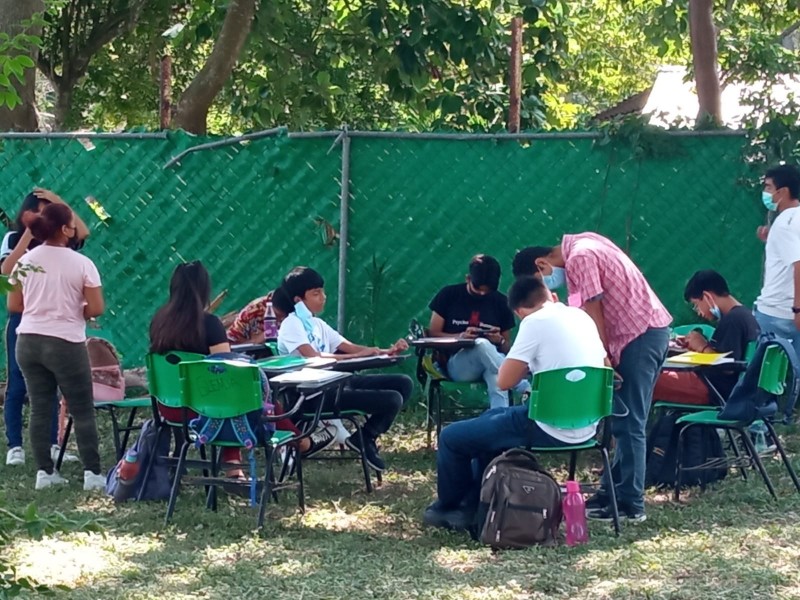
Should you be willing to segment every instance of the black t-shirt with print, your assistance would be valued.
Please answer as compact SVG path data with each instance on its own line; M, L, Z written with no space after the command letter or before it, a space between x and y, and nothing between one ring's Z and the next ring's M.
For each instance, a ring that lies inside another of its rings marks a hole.
M465 283L443 287L436 295L429 304L429 308L441 316L444 320L443 332L450 334L458 334L463 332L469 327L476 327L480 325L499 327L502 332L512 329L515 324L514 317L508 306L506 296L497 291L481 296L470 294Z
M759 327L751 311L747 308L741 305L733 308L721 317L709 344L717 353L730 353L730 357L736 360L744 360L748 345L757 339L759 334ZM720 371L718 372L709 372L707 377L710 382L726 400L738 380L739 374L728 372Z

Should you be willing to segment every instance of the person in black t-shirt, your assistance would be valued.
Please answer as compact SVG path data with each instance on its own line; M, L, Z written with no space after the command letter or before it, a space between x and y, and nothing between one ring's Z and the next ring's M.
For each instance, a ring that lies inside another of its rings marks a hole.
M694 310L705 319L718 321L715 331L710 340L705 338L699 330L692 331L685 338L686 348L691 351L710 353L728 353L734 360L744 360L748 345L759 337L759 327L751 311L742 305L730 294L727 282L720 274L712 270L703 270L695 273L686 284L684 298L693 304ZM661 372L653 394L655 400L692 404L710 404L709 387L695 372ZM706 375L709 382L726 400L738 380L737 372L715 371Z
M487 255L479 254L472 258L465 283L443 287L429 304L432 314L429 328L431 337L449 337L454 336L476 340L476 346L451 353L444 353L437 357L437 365L451 380L463 382L477 381L483 379L487 385L491 409L509 406L508 393L497 388L497 373L510 347L510 331L515 325L514 317L508 306L506 296L497 291L501 273L500 265L496 259ZM513 389L521 392L530 391L530 385L526 379Z

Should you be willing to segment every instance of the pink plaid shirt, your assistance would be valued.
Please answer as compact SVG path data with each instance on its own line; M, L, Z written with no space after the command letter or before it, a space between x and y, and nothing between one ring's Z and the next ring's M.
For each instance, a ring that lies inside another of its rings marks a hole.
M571 302L583 306L586 302L601 296L609 354L613 365L618 365L623 350L630 342L650 328L667 327L673 319L647 282L642 273L625 253L607 238L592 232L563 236L561 245Z

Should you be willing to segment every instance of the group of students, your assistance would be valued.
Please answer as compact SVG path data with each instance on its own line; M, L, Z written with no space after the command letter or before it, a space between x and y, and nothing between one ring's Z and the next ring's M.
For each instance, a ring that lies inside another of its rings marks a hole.
M437 500L423 513L426 524L459 529L469 527L476 512L481 465L507 447L562 445L583 442L595 435L596 424L576 430L557 429L528 419L525 405L509 406L509 389L526 397L532 374L553 369L602 365L613 367L618 377L612 430L616 443L612 473L604 473L601 490L586 502L590 518L611 519L609 488L614 484L621 517L633 521L644 521L645 427L654 391L658 399L705 403L710 395L705 383L691 374L661 373L668 346L672 318L632 260L609 239L594 233L566 234L557 246L531 246L518 252L511 263L515 279L507 297L498 291L501 269L496 258L479 254L471 260L465 282L443 287L430 302L429 335L476 339L475 346L434 356L441 373L456 381L485 381L491 408L477 418L453 423L442 429L437 456ZM85 342L85 321L103 312L102 288L96 266L76 250L89 233L85 226L57 196L40 189L25 200L15 231L4 240L2 270L21 286L9 295L7 342L10 369L5 414L9 445L8 464L20 464L22 399L26 386L31 405L31 441L37 465L36 489L66 482L53 468L54 427L58 388L63 393L74 421L86 489L103 487ZM231 342L264 341L264 314L276 316L280 354L341 359L407 351L404 338L383 349L352 343L318 317L326 303L323 277L308 266L292 269L273 292L248 304L228 329L208 310L212 285L206 268L198 261L177 266L171 278L168 302L156 312L150 327L150 351L160 353L183 351L207 355L231 352ZM800 300L794 280L800 261L799 173L793 167L779 167L766 173L765 190L779 213L768 233L758 232L767 243L767 273L755 316L732 296L723 277L714 271L697 271L687 283L684 295L701 317L719 322L710 340L697 331L686 336L685 346L699 352L727 352L742 360L747 344L776 323L785 329L787 313L796 327L781 334L799 342ZM413 383L407 375L368 375L350 377L339 399L339 408L367 413L362 446L355 435L340 440L363 455L374 470L386 468L376 442L389 428L411 395ZM342 427L327 421L299 448L309 457L333 444ZM733 388L737 375L722 372L712 384L724 396ZM229 449L221 460L236 464L240 457ZM558 302L554 292L567 288L566 303ZM330 408L336 394L328 393L321 400ZM521 320L513 345L514 314ZM180 419L162 406L165 418Z

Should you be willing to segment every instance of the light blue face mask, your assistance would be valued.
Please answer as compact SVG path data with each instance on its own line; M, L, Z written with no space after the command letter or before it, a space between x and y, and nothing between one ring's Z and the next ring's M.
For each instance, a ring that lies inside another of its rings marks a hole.
M564 287L566 284L566 274L564 268L552 266L552 273L549 275L543 275L542 277L544 284L552 291Z
M722 315L721 310L718 306L714 305L709 308L710 313L715 320L720 320Z
M295 314L301 322L305 330L310 343L318 352L322 351L320 348L320 342L314 334L313 315L303 301L299 301L294 306L295 310Z
M769 211L773 211L777 210L777 205L773 199L773 195L765 191L762 191L762 201L764 205Z

